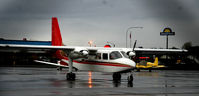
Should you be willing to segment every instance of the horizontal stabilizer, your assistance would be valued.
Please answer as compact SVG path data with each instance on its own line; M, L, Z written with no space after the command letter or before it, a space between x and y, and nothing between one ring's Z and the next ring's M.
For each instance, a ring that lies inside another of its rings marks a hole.
M33 60L36 62L45 64L57 66L62 67L68 68L70 66L63 65L56 63L49 62L37 60Z

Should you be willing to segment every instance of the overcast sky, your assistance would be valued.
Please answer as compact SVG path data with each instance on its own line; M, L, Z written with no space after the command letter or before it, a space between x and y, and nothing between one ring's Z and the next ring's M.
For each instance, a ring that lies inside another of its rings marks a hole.
M92 39L96 46L101 46L105 45L107 41L110 42L115 43L117 47L125 47L126 37L126 32L129 27L135 27L139 26L144 29L134 28L128 31L132 33L132 45L134 40L138 40L137 46L141 46L149 48L166 48L166 36L160 36L160 32L166 27L170 27L176 34L175 36L169 36L169 48L174 46L180 48L185 42L189 42L191 41L193 45L199 45L199 0L0 0L0 38L9 39L15 39L19 40L25 37L28 39L34 40L51 41L51 17L58 17L60 27L63 39L63 43L66 45L83 46L88 46L88 41Z

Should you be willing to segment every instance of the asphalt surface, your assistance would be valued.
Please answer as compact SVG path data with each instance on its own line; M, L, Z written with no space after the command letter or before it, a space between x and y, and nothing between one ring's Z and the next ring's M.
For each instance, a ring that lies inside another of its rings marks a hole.
M145 71L138 72L134 72L134 79L133 83L128 84L127 79L128 74L122 74L122 78L121 82L112 82L112 73L90 72L75 72L77 77L76 81L67 81L65 75L67 72L67 68L61 71L57 71L56 68L35 68L13 67L0 67L0 96L73 96L130 96L188 96L186 95L193 96L199 96L199 71L167 70L155 70L151 72Z

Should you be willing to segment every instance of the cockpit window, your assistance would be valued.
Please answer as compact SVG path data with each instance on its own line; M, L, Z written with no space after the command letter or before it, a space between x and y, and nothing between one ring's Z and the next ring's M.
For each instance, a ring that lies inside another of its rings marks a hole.
M111 55L109 55L111 60L115 59L122 58L122 56L118 51L114 51L109 54Z
M130 58L129 57L124 51L121 51L122 55L126 58Z

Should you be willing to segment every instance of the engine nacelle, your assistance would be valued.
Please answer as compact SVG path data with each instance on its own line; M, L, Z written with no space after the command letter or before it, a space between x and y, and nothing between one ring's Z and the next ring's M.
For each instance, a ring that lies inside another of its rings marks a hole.
M76 49L72 52L71 52L69 56L71 57L69 58L75 59L82 58L86 58L88 55L88 50L85 48L74 48Z
M127 54L129 57L135 56L136 55L135 52L131 51L128 51Z
M85 48L75 48L74 52L80 53L80 55L84 55L82 56L88 55L88 50Z
M88 51L86 50L81 50L80 53L85 56L88 55Z

